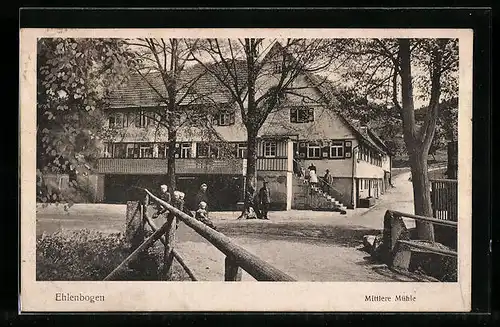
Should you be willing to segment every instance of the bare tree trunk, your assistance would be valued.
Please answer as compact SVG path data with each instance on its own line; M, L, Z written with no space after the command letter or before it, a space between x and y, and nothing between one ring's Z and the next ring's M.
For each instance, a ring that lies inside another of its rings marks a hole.
M245 205L242 213L239 218L246 218L247 214L247 204L253 200L249 197L253 196L253 192L248 192L252 189L256 192L257 182L256 184L257 170L257 130L251 128L247 128L247 162L245 182L246 188L244 201Z
M413 90L411 70L410 47L410 43L409 39L399 39L399 61L401 82L402 104L401 112L403 120L403 124L404 138L409 155L412 176L414 199L414 206L415 214L432 217L427 163L428 153L428 147L422 146L418 136L414 113ZM416 224L418 237L423 240L434 241L434 236L433 225L430 223L417 221Z
M168 133L168 137L167 160L167 185L170 191L173 200L173 193L176 189L175 168L176 141L176 130L171 128Z
M247 190L251 184L255 190L257 186L256 182L257 172L257 131L253 130L254 129L249 129L247 133L248 134L247 157L247 163L246 180Z
M431 205L430 188L430 183L428 177L427 156L422 150L418 149L410 157L410 162L411 168L413 189L414 205L415 214L425 216L432 217L433 214ZM416 224L417 232L419 239L434 241L434 229L432 224L428 223L424 223L417 221Z

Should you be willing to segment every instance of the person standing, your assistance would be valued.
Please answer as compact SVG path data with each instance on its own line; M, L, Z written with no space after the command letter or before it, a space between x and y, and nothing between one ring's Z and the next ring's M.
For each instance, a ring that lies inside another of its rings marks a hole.
M164 184L163 183L160 187L160 193L159 198L169 204L171 203L171 194L169 193L168 186ZM166 213L168 210L164 207L158 204L157 207L157 212L153 214L152 218L155 219L160 215Z
M309 181L311 185L316 186L318 183L318 178L316 172L316 167L312 164L311 165L308 169L309 171Z
M293 165L294 174L299 177L303 176L302 175L302 168L300 162L300 156L298 151L294 152Z
M333 182L333 178L331 174L330 173L329 169L326 169L325 175L323 177L324 182L323 185L323 192L326 192L324 193L329 194L330 189L331 185Z
M267 181L264 181L262 187L259 191L259 198L260 210L261 216L260 214L260 219L263 219L268 220L268 214L270 203L271 203L270 192Z
M208 208L209 208L209 203L207 193L207 188L208 190L207 184L203 183L201 185L199 190L195 196L194 202L192 206L192 210L194 211L198 210L199 206L199 205L201 202L205 202L206 203Z

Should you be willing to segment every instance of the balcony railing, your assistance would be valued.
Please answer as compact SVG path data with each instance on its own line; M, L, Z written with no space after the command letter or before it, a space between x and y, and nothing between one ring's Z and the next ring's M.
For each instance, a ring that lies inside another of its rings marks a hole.
M191 158L187 159L176 159L176 174L217 174L240 175L245 174L246 159L237 158L221 159L215 159L209 158L205 159L197 158ZM98 160L97 169L97 173L108 174L167 174L167 159L135 159L113 158L103 158Z

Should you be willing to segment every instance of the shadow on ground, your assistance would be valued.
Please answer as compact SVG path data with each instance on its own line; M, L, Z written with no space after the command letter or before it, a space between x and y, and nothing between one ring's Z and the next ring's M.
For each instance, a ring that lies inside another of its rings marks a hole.
M260 237L264 239L274 238L279 239L289 239L295 242L316 243L323 243L332 244L349 247L356 247L362 245L362 240L364 235L370 234L374 235L380 233L380 230L371 229L360 226L346 225L328 225L297 223L290 222L282 223L275 223L264 221L266 222L243 222L240 224L233 223L229 224L218 223L218 230L229 236L245 236Z

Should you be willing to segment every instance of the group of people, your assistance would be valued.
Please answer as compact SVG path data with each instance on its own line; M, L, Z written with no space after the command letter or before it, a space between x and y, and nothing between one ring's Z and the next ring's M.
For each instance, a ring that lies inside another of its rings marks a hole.
M253 185L249 185L247 189L245 198L246 200L244 209L241 215L236 219L242 219L244 216L247 219L260 219L269 220L268 215L269 209L271 202L271 195L268 181L264 181L263 185L257 194Z
M314 186L321 185L322 192L328 193L333 182L333 178L330 173L329 169L326 169L325 174L322 178L321 184L318 177L317 169L313 162L307 169L307 174L300 162L299 152L296 152L293 163L294 174L299 177L304 177L309 180L309 183Z
M214 223L209 219L207 190L208 188L207 184L203 183L191 202L186 205L185 200L185 193L177 190L173 191L173 199L169 191L168 186L164 184L160 186L160 199L172 205L188 215L193 217L208 226L215 230L217 229ZM168 213L168 209L160 204L157 204L157 210L153 217L155 219L161 215Z

